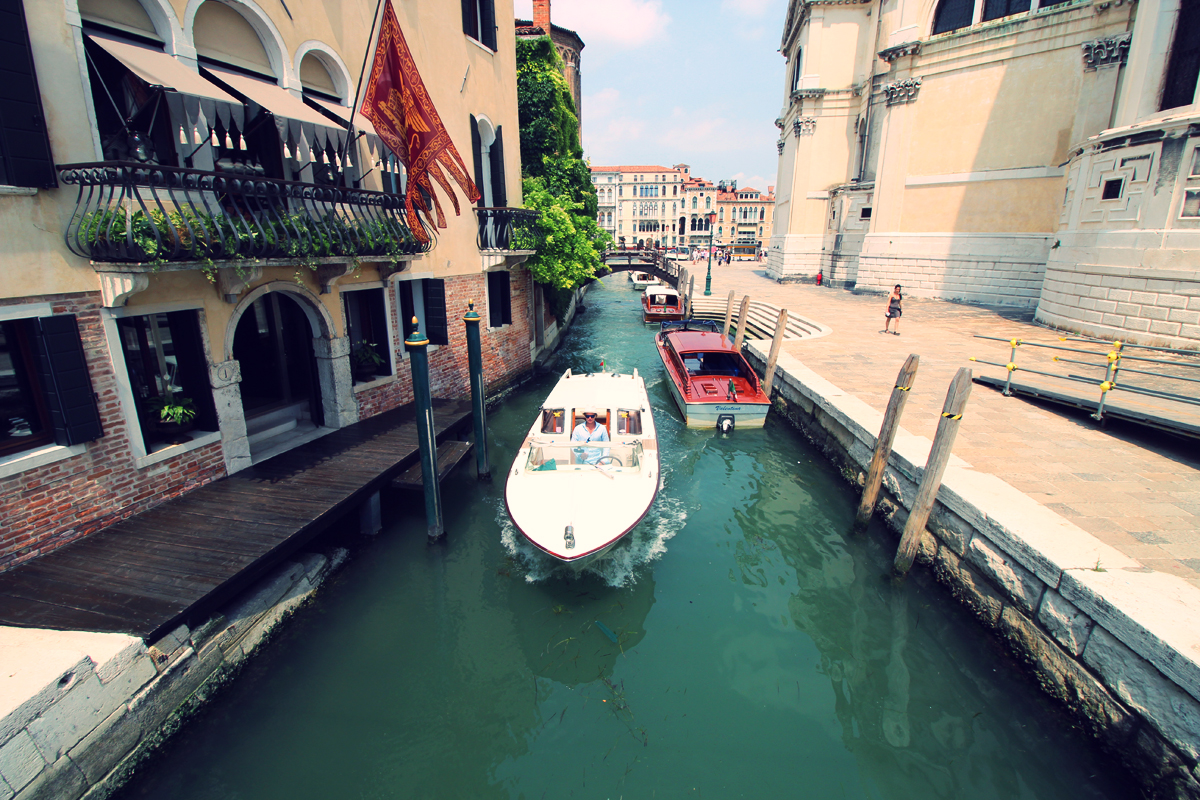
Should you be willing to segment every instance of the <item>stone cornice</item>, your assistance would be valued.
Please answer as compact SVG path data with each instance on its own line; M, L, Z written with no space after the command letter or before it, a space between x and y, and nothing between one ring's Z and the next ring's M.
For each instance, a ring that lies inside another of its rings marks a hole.
M885 49L878 52L878 56L883 60L889 63L893 62L897 59L905 56L916 55L921 51L921 43L918 41L912 41L893 46Z

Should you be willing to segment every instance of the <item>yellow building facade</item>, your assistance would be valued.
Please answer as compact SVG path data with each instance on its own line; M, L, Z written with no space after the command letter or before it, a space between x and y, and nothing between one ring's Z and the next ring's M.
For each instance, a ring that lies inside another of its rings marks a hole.
M1043 319L1068 324L1071 289L1048 302L1042 295L1048 272L1063 273L1078 259L1120 262L1123 267L1167 261L1176 265L1196 254L1189 234L1174 234L1169 256L1151 256L1140 238L1140 255L1075 251L1076 242L1094 241L1105 225L1093 210L1078 218L1080 195L1102 189L1087 154L1122 136L1108 130L1166 116L1182 119L1195 110L1195 74L1170 76L1171 50L1194 48L1194 24L1173 2L1136 5L1125 3L932 0L888 4L791 0L780 48L788 60L784 105L779 116L779 187L767 269L778 280L808 280L820 271L835 285L882 291L899 282L912 294L992 304L1041 307ZM1179 217L1188 192L1176 170L1170 177L1175 208L1153 221L1129 210L1104 215L1123 231L1188 227L1190 217ZM1163 108L1163 89L1170 79L1188 84L1175 92L1187 102ZM1114 313L1111 328L1091 327L1095 332L1122 330ZM1125 187L1136 190L1131 162ZM1063 232L1081 226L1093 231L1087 235ZM1146 186L1145 164L1137 182Z
M446 228L424 225L433 238L423 243L402 209L408 177L365 120L350 113L369 45L375 1L258 3L253 0L1 0L0 23L19 68L0 116L0 513L5 522L0 567L26 559L267 457L413 399L408 357L403 344L413 315L433 344L429 363L434 396L464 394L468 386L462 314L472 298L485 318L485 371L490 384L501 384L528 370L543 341L547 315L512 237L521 202L512 0L470 0L459 6L425 0L393 4L400 26L434 106L483 196L474 206L458 191L459 216L441 188L435 188L447 216ZM163 425L162 407L184 407L184 425Z

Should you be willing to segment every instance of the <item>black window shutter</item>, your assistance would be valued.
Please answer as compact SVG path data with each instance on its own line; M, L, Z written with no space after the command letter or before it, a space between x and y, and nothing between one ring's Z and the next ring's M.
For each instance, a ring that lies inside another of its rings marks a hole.
M488 284L489 326L493 328L512 323L510 283L510 273L506 271L487 272Z
M412 319L415 313L413 297L413 282L405 281L397 284L400 301L401 326L402 336L405 340L413 331ZM404 347L406 351L410 348L405 343Z
M26 24L22 0L0 0L0 184L16 186L54 188L57 183Z
M495 17L494 0L477 0L480 7L481 30L479 40L484 44L494 50L497 50L497 38Z
M58 315L37 319L39 375L49 408L55 442L60 445L73 445L97 439L103 435L96 398L91 382L75 316L71 315Z
M493 203L497 207L507 207L503 151L502 126L497 126L495 134L495 140L491 146L489 155L490 163Z
M1191 104L1194 97L1200 72L1200 3L1185 1L1181 4L1167 70L1164 81L1162 100L1160 110L1164 110Z
M464 33L478 40L479 38L477 7L478 0L461 0Z
M441 279L425 279L423 283L425 314L425 332L431 344L445 345L449 344L448 335L448 325L445 295L445 282Z
M470 123L472 142L472 147L474 174L474 180L480 195L477 205L481 207L485 207L486 203L484 191L482 164L482 158L481 154L482 150L481 137L479 131L478 122L474 115L470 115Z

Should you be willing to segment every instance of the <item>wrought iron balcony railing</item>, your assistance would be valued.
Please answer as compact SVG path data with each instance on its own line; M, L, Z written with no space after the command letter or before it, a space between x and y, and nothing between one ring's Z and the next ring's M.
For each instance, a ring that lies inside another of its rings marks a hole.
M433 242L419 243L406 221L403 195L274 179L229 172L213 172L128 162L105 162L60 165L60 178L63 184L79 185L77 204L65 233L66 245L77 255L98 262L158 264L172 262L211 262L282 258L302 260L336 257L375 257L398 260L429 251Z
M478 231L478 246L481 251L531 251L535 249L536 239L532 226L540 215L539 211L526 209L499 207L477 207Z

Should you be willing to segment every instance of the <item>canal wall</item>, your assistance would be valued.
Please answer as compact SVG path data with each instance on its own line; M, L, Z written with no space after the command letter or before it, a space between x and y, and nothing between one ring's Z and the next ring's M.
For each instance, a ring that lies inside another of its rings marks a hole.
M952 456L916 558L1024 662L1046 692L1062 703L1086 731L1137 776L1149 797L1200 798L1200 629L1200 590L1179 578L1149 570L994 476L974 470L963 460ZM786 354L780 354L773 391L775 410L794 424L856 485L863 484L883 415ZM932 442L900 429L886 470L878 513L899 537L916 492ZM769 342L747 342L746 354L763 373Z
M278 625L312 597L316 588L346 557L340 549L329 556L310 552L283 566L194 631L183 625L153 645L129 635L0 627L0 646L6 674L0 684L0 800L102 800L124 783L138 764L203 704L211 692L229 680Z

